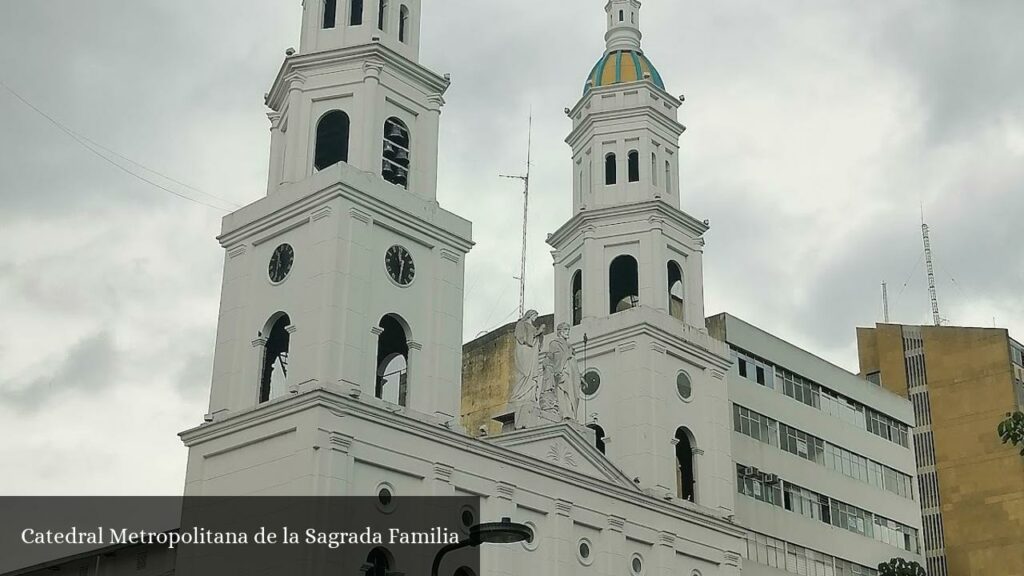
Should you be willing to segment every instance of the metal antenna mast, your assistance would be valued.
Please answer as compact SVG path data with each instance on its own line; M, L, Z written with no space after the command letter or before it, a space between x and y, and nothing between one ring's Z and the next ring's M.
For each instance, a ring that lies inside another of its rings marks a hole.
M923 208L922 211L922 229L926 264L928 279L928 285L934 326L941 326L941 320L937 295L932 253L930 242L929 226L923 220Z
M512 175L499 175L503 178L514 179L520 180L524 182L524 195L522 237L521 270L518 279L520 283L519 316L521 319L525 314L526 269L527 253L528 209L529 209L529 196L531 165L532 141L532 108L529 119L527 165L526 174L518 176Z
M888 296L887 283L883 281L881 286L882 286L883 311L884 317L884 322L888 324L890 321L889 305Z

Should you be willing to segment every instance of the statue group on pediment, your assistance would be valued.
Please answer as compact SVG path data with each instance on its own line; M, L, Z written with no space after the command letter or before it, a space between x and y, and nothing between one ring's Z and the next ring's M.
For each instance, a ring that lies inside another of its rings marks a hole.
M577 362L569 338L571 327L565 322L557 326L554 336L545 349L544 344L545 325L537 325L538 313L531 309L517 323L515 330L516 347L515 352L516 381L509 401L515 410L515 428L520 429L538 425L545 422L578 421L578 413L582 380Z

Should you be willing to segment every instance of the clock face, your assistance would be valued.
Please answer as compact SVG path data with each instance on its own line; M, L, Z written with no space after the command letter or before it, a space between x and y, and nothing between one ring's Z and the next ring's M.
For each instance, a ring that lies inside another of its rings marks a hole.
M413 280L415 276L415 266L412 257L406 248L397 245L389 248L385 256L385 265L387 273L395 282L401 286L408 286Z
M291 270L294 260L294 250L289 244L282 244L276 248L272 255L268 269L270 280L275 283L280 283L287 277Z

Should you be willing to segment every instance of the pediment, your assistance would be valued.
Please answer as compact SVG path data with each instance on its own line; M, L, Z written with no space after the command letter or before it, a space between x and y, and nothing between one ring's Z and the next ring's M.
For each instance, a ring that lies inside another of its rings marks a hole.
M575 424L563 422L508 433L488 438L489 442L541 461L636 490L638 489L634 482L608 460L606 456L599 451L584 434L592 435L592 431Z

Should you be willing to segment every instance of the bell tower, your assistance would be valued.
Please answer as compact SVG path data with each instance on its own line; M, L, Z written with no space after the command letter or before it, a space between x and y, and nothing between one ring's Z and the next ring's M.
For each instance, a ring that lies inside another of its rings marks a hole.
M267 196L225 217L219 241L227 251L208 421L221 422L307 392L327 390L457 427L460 400L464 262L472 244L470 222L440 208L436 200L439 119L449 81L419 64L421 0L304 0L299 51L290 48L266 98L272 128Z
M678 141L685 129L677 117L682 101L668 93L661 75L641 48L639 0L610 0L605 7L608 28L605 51L586 79L582 98L568 113L574 127L566 140L572 150L574 181L572 217L547 239L553 250L555 273L555 322L572 324L571 340L585 376L580 412L609 458L644 487L661 495L723 510L733 509L731 461L729 455L729 412L725 376L731 362L725 345L710 337L704 325L702 262L706 224L681 210Z

